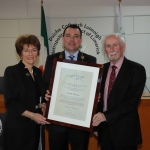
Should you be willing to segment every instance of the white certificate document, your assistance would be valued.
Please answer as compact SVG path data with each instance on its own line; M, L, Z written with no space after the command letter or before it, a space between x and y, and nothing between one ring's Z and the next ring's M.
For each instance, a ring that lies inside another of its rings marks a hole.
M86 127L90 127L92 113L93 111L93 106L95 98L95 94L98 80L99 70L101 68L95 67L87 66L69 63L59 62L57 62L57 64L55 72L55 76L53 86L53 90L51 96L51 101L49 110L48 115L48 119L57 121L71 124Z

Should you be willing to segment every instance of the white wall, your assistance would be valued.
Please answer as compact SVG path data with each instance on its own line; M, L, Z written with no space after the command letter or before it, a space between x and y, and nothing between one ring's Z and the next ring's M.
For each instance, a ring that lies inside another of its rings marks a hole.
M48 37L50 37L54 34L55 30L60 30L49 44L50 49L51 51L53 46L57 41L55 40L59 39L56 47L55 52L62 51L62 43L59 37L61 33L62 34L64 26L62 25L67 25L69 23L75 23L80 24L83 31L83 41L82 45L86 47L85 52L97 57L98 63L103 63L108 61L101 49L101 39L96 38L100 54L97 54L95 42L91 39L94 37L94 33L85 27L90 27L96 31L99 36L104 36L111 33L118 32L117 17L118 19L118 4L117 0L113 4L113 6L107 6L103 7L98 5L94 3L89 6L89 5L83 3L78 7L70 4L64 5L58 0L52 5L46 0L44 2L44 7L47 20ZM14 44L16 39L19 35L26 34L34 34L40 38L40 0L33 1L27 0L0 0L0 76L3 76L5 68L9 65L12 65L18 63L19 58L16 54ZM150 60L150 49L149 45L150 41L150 6L123 6L124 19L127 47L125 54L127 58L140 63L144 65L146 69L147 77L147 81L146 85L150 90L150 66L149 68Z

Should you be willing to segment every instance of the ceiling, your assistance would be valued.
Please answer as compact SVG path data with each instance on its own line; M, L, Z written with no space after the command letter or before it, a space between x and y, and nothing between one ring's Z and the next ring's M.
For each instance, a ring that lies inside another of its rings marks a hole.
M82 4L88 6L94 5L99 6L116 6L118 4L118 0L43 0L44 3L54 5L60 5L58 6L64 5L68 5L81 6ZM124 6L150 6L150 0L121 0L122 2L120 3Z

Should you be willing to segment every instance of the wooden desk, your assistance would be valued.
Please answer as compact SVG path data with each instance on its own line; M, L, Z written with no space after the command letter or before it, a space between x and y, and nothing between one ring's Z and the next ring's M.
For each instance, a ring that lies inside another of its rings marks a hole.
M142 132L143 142L142 144L138 146L138 150L150 150L150 140L149 142L150 138L150 94L144 93L139 104L138 110L140 119L141 127ZM101 149L97 147L97 140L92 134L90 138L88 150L99 150ZM2 113L6 111L4 103L4 99L3 95L0 94L0 113ZM49 150L48 141L48 132L49 131L45 130L45 135L46 139L45 143L46 145L46 149L44 150Z

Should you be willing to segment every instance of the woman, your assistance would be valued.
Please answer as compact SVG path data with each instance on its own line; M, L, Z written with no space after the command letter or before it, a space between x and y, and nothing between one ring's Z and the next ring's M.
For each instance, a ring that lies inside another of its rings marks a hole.
M40 124L50 124L45 120L47 119L43 116L45 111L46 105L40 103L41 98L42 84L42 72L37 68L33 66L39 54L40 48L40 43L37 37L33 35L27 35L25 36L21 36L17 39L15 44L16 50L21 59L21 60L17 65L7 67L4 74L4 98L7 111L6 112L6 120L4 126L4 150L38 150L39 141L40 133Z

